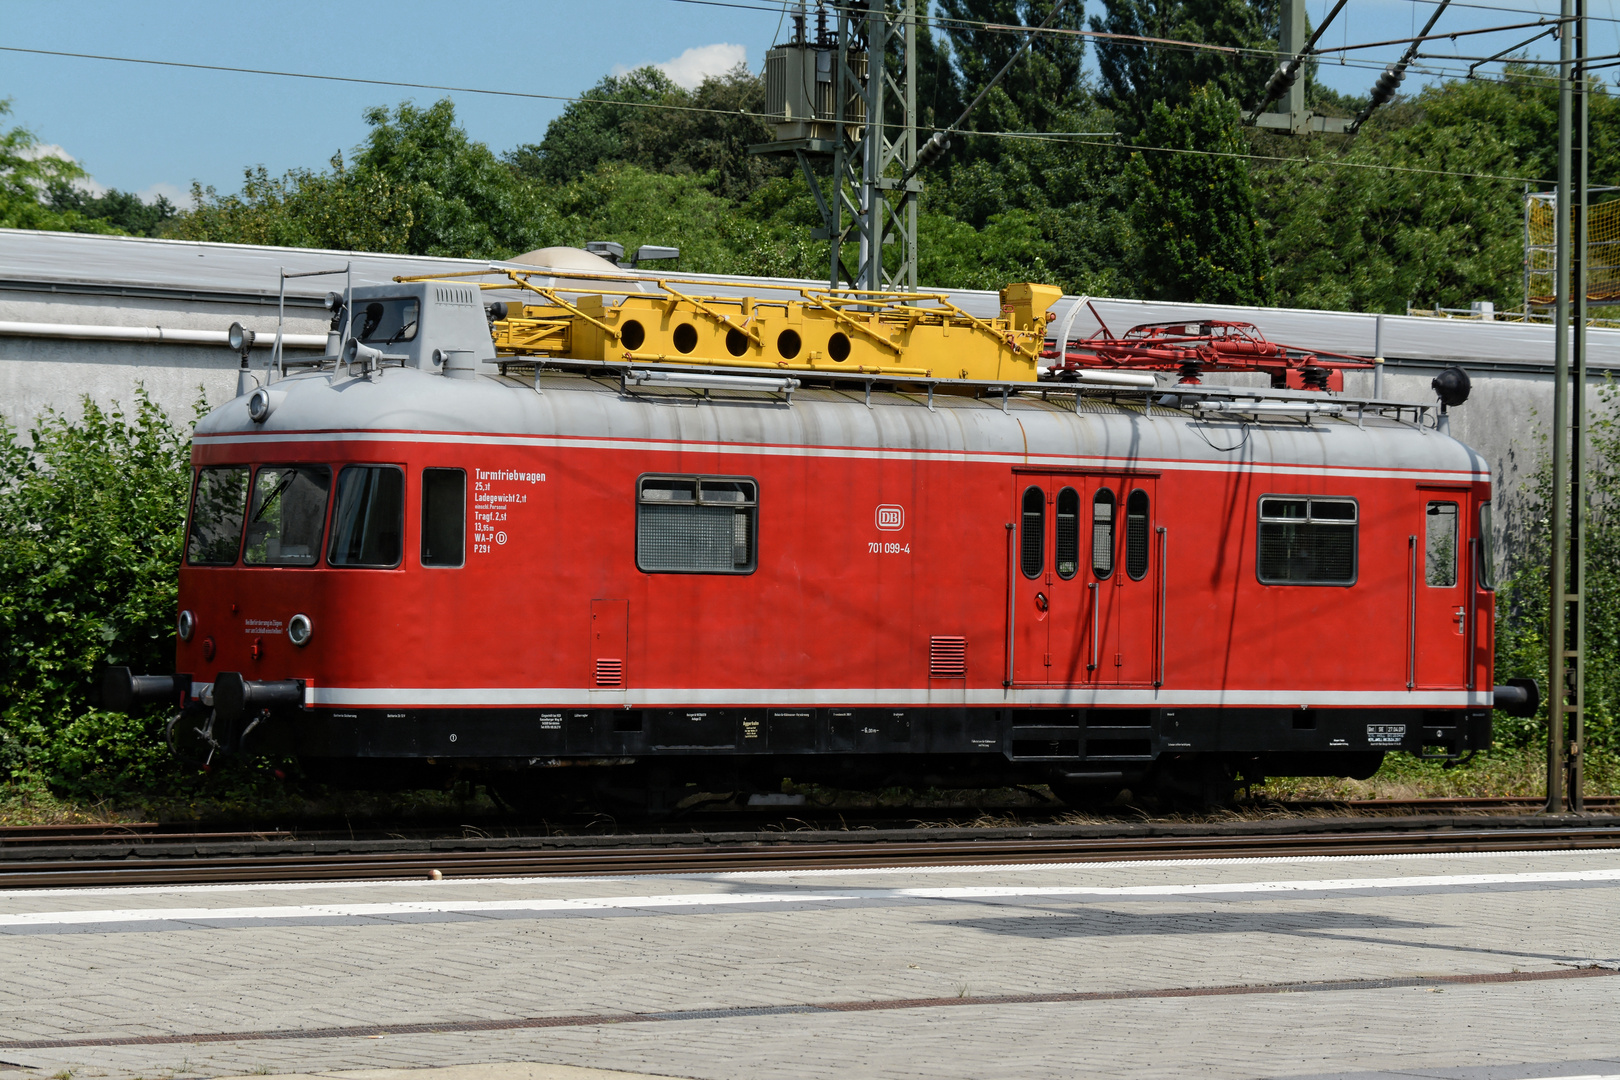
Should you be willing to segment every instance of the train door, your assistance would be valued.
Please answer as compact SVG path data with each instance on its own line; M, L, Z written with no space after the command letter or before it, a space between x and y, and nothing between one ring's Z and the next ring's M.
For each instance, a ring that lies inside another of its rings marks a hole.
M1149 552L1152 536L1152 483L1149 479L1043 473L1017 473L1017 520L1010 566L1013 625L1012 682L1021 685L1093 686L1150 683L1155 661L1154 561Z
M1472 564L1471 522L1476 518L1469 489L1420 488L1408 542L1408 683L1411 688L1458 688L1470 683L1472 657L1470 639L1474 626L1474 582L1477 570Z
M1093 681L1100 685L1148 686L1156 683L1160 642L1160 607L1164 531L1155 527L1155 481L1149 477L1126 475L1103 479L1092 496L1092 575L1097 607Z

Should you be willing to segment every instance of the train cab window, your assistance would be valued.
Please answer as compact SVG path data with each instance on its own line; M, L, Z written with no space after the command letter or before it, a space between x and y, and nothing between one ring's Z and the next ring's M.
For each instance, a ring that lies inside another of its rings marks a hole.
M1093 571L1098 578L1106 578L1112 575L1114 555L1114 521L1115 497L1111 489L1103 488L1096 493L1093 500L1092 541Z
M1457 584L1458 503L1446 501L1430 501L1425 516L1425 582L1430 587L1450 588Z
M1288 496L1264 496L1259 501L1257 575L1262 584L1352 586L1356 581L1358 508L1355 500Z
M425 468L422 473L421 563L426 567L458 567L464 564L465 532L465 505L466 477L465 470L448 468Z
M1028 578L1034 579L1040 576L1044 568L1044 545L1045 497L1042 488L1031 486L1023 494L1021 515L1022 527L1020 545L1020 561L1022 573Z
M404 494L403 472L398 467L385 465L352 465L344 468L339 475L328 554L329 565L343 567L389 568L400 564L402 551Z
M247 507L250 468L246 466L204 467L198 470L187 544L186 560L189 565L208 566L227 566L235 564L240 552L243 522Z
M319 559L332 471L326 466L262 466L254 477L251 509L248 517L244 562L249 565L278 566L313 566Z
M756 542L758 505L756 480L744 478L686 476L643 476L638 483L636 555L638 569L650 573L752 574L757 564Z
M1492 523L1491 503L1484 502L1479 505L1479 532L1480 553L1478 569L1478 587L1485 590L1495 590L1494 547L1492 536Z
M1056 501L1054 557L1055 568L1059 577L1065 580L1072 579L1078 571L1079 539L1078 535L1080 500L1076 490L1066 487L1060 491Z
M1149 561L1149 499L1145 491L1138 489L1132 491L1126 502L1126 547L1125 560L1127 573L1132 580L1141 580L1147 573Z
M417 299L407 297L366 302L363 306L358 303L351 324L352 335L362 342L375 346L384 346L412 340L416 337L419 319L419 303Z

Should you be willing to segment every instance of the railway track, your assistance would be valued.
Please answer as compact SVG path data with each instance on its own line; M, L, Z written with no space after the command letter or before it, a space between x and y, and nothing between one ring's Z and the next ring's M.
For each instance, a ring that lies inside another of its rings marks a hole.
M1620 849L1620 818L1458 817L1438 824L1433 817L1300 818L1206 823L1039 825L1010 828L951 828L778 832L695 832L660 834L439 839L312 840L249 834L143 834L89 838L66 844L4 842L0 847L0 888L406 879L428 877L577 876L917 866L1318 855L1377 855L1524 850L1561 851Z

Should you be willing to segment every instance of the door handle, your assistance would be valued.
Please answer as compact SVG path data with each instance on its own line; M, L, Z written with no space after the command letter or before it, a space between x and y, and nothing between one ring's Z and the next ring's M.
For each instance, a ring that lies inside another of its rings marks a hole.
M1049 606L1049 600L1043 592L1036 592L1034 599L1035 606L1038 610L1044 612L1048 610Z
M1097 586L1096 582L1091 582L1086 586L1091 594L1091 656L1087 671L1095 671L1098 666L1098 599Z

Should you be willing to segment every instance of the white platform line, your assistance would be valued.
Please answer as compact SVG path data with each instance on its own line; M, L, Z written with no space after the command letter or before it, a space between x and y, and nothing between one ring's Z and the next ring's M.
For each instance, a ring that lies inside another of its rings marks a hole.
M1216 882L1120 886L980 886L798 890L763 893L668 893L656 895L578 898L534 898L480 901L449 898L436 900L239 907L133 908L0 914L0 928L31 929L99 924L196 923L389 918L425 915L599 915L627 911L690 911L702 909L810 904L824 906L863 902L977 902L1007 900L1086 900L1093 901L1177 898L1272 898L1306 894L1573 884L1603 885L1620 881L1620 868L1572 871L1245 882Z

